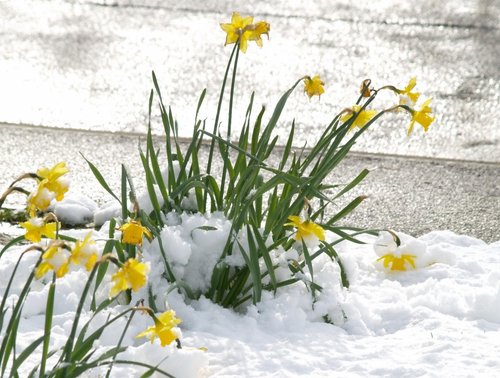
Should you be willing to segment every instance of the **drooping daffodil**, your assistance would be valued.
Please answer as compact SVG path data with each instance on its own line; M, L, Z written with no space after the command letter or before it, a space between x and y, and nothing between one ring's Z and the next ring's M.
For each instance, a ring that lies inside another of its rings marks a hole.
M308 96L310 100L315 94L319 97L325 92L324 87L324 83L321 79L319 75L317 75L313 77L312 78L308 76L304 77L304 91Z
M146 263L140 262L134 258L129 258L119 269L117 272L113 274L111 279L114 284L110 291L109 297L113 297L125 290L131 289L136 292L147 283L147 275L149 271L149 267Z
M46 223L42 218L36 217L31 217L28 221L20 223L20 226L26 230L25 235L25 239L35 243L41 242L42 237L53 239L56 237L56 231L59 225L55 222Z
M51 202L56 196L56 194L48 189L45 185L49 182L44 178L39 184L36 190L30 194L27 200L27 211L30 217L35 217L37 211L45 211L50 206Z
M412 110L411 113L412 116L408 130L408 136L412 133L415 123L419 124L423 127L425 132L427 132L430 125L434 122L435 118L431 116L432 110L429 105L432 99L431 97L424 102L419 110Z
M122 231L122 242L129 244L137 245L141 246L143 241L143 237L145 236L149 239L153 238L152 237L151 232L147 228L143 226L139 220L132 220L124 224L120 227L120 231Z
M427 265L426 250L425 244L418 240L410 236L398 233L384 231L380 233L374 245L374 249L379 258L375 261L381 262L384 269L392 271L404 271L414 269L425 266Z
M285 224L285 226L291 226L296 229L295 236L296 241L303 241L308 247L312 247L318 244L318 241L325 240L325 232L323 228L319 225L308 219L304 220L299 216L289 216L288 219L290 222Z
M175 340L180 338L181 334L179 329L175 326L181 323L181 319L175 317L175 313L172 309L154 317L155 325L147 328L147 329L136 336L138 338L145 337L149 337L152 344L156 338L159 338L162 347L168 345Z
M99 252L94 240L92 240L92 232L89 232L83 240L77 240L74 247L73 247L70 259L70 262L75 265L84 265L87 271L90 271L94 266L97 260Z
M65 162L60 162L50 169L45 167L41 168L37 171L37 175L42 178L42 181L46 180L45 187L50 191L55 193L55 197L57 201L61 201L68 190L69 184L62 176L69 172Z
M53 241L45 251L42 255L42 262L38 266L35 271L35 276L38 280L50 271L54 271L57 278L63 277L69 270L69 266L70 252L68 248L65 244L60 241Z
M355 128L355 127L362 128L378 113L374 110L368 110L364 109L359 105L354 105L351 109L347 109L345 114L339 120L344 123L348 121L353 117L355 118L349 128L351 130Z
M412 107L416 105L417 101L420 96L420 92L412 92L413 89L416 85L416 78L412 77L409 82L407 86L403 89L402 90L398 90L398 92L400 96L400 105L406 105Z

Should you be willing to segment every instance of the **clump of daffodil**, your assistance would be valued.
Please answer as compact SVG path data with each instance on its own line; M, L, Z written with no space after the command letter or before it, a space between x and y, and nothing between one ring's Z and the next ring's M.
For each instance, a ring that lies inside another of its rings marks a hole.
M423 103L421 108L418 110L411 109L410 112L412 117L410 123L408 130L408 136L412 133L415 123L419 124L423 127L425 132L427 132L430 125L434 122L435 118L431 116L432 110L429 105L432 99L433 98L429 98Z
M308 219L304 220L299 216L289 216L288 219L290 222L285 224L285 226L292 226L296 228L295 238L298 242L302 240L307 241L311 239L321 240L325 240L325 232L323 228L319 225L315 223Z
M239 47L241 51L245 53L248 45L248 41L255 41L258 46L262 47L262 37L263 33L269 37L270 26L266 21L261 21L253 24L253 16L242 17L238 12L233 12L231 20L231 23L221 23L220 25L223 31L227 32L225 45L236 43L239 39Z
M375 243L374 249L379 258L375 261L382 262L383 267L391 271L403 271L416 268L419 266L425 266L425 259L426 249L425 244L416 239L406 235L401 238L393 231L388 231L379 233L379 237Z
M124 224L120 227L120 231L122 231L122 242L124 243L142 246L143 237L145 236L149 239L153 238L152 237L151 232L147 228L143 226L139 220L132 220Z
M98 255L98 250L94 240L91 239L92 235L92 232L89 232L83 240L77 240L74 247L73 247L70 259L70 262L75 265L84 265L87 271L89 271L93 268L97 261Z
M144 331L140 333L135 337L139 338L144 337L149 337L152 344L156 338L159 338L162 347L168 345L177 339L181 337L180 330L176 326L181 323L181 319L176 318L174 310L169 310L157 316L152 315L154 320L155 326L149 327Z
M319 75L317 75L313 77L308 76L304 77L304 92L308 95L309 99L316 95L319 97L325 92L324 87L324 83L321 79Z
M111 279L114 284L110 291L109 297L113 297L125 290L131 289L135 292L145 285L147 281L147 275L149 271L149 267L147 264L140 262L134 258L129 258L119 269L115 274L113 274Z
M38 266L35 271L35 276L38 280L50 271L54 271L57 278L63 277L69 270L70 248L64 243L60 241L53 241L48 247L42 255L42 262Z
M365 109L361 110L362 106L358 105L354 105L351 109L346 109L344 115L339 120L344 123L348 121L353 117L356 117L350 126L350 130L354 129L355 127L362 128L378 113L374 110L367 110Z
M57 222L53 222L47 223L42 218L38 217L31 217L28 221L20 223L20 226L26 230L25 235L25 239L35 243L41 242L42 237L50 238L51 239L55 239L57 229L61 226Z

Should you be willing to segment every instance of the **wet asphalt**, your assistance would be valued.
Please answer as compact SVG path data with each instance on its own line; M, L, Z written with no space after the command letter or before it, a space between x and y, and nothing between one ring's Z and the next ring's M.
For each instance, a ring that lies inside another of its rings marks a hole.
M352 195L365 194L369 197L346 222L365 227L390 227L416 235L435 229L446 229L491 241L500 239L500 126L498 118L500 102L500 3L492 0L442 2L438 8L432 0L414 2L393 0L368 2L333 1L301 2L252 2L119 0L115 1L26 1L0 0L0 146L0 191L19 173L66 159L71 166L73 187L101 203L109 198L97 185L79 152L97 162L113 186L119 183L120 163L125 162L141 183L141 168L136 145L146 130L148 94L151 88L151 69L157 73L164 99L171 105L183 136L190 136L197 99L202 89L207 87L207 97L200 116L212 119L221 80L231 48L223 46L224 34L218 26L218 22L229 22L231 11L236 10L271 22L271 33L261 49L253 45L240 57L234 120L242 120L251 91L255 91L255 112L264 104L268 115L282 93L302 76L320 74L327 90L321 98L309 101L300 88L292 95L276 132L284 137L295 117L299 144L312 144L335 113L354 102L361 81L369 77L376 86L392 84L402 88L411 76L416 76L419 90L426 96L433 97L433 109L438 118L426 135L419 128L409 139L406 134L408 115L390 115L358 140L354 152L335 173L334 179L342 182L354 177L363 167L376 168ZM390 106L396 99L391 96L382 96L375 106L379 109ZM162 133L157 117L152 120L155 133Z
M417 236L433 230L448 230L482 239L490 242L500 240L500 188L498 179L500 175L500 164L369 154L353 153L328 178L328 183L347 184L365 168L371 171L360 185L329 208L332 213L340 210L351 200L360 195L369 197L341 223L345 225L370 228L390 228ZM1 188L5 187L22 172L32 172L35 167L52 165L59 160L67 161L71 170L69 174L72 190L85 195L100 204L112 201L112 197L102 188L90 171L82 155L94 163L116 193L120 192L121 163L125 164L131 173L138 193L145 190L145 180L139 153L139 145L144 149L145 138L141 135L107 133L108 132L63 131L52 128L4 125L0 125L0 133L9 137L3 139ZM20 194L11 198L6 205L17 206L25 200ZM278 151L270 157L275 166L279 163ZM156 138L156 145L161 149L163 138ZM208 155L205 147L201 156Z

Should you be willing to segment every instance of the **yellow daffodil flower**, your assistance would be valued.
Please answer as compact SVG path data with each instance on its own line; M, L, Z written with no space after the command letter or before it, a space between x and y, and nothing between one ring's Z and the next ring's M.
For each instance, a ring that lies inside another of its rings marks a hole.
M415 270L415 261L416 255L403 254L399 257L392 254L387 254L376 260L379 261L383 260L384 268L388 268L391 264L391 270L404 271L406 270L406 265L409 264Z
M27 204L27 211L30 217L34 217L37 210L44 211L49 207L51 202L55 197L55 193L51 191L45 186L48 184L48 180L44 178L39 184L36 190L28 197Z
M378 113L374 110L361 110L362 107L359 105L354 105L350 111L346 114L342 116L340 120L345 123L352 117L356 114L357 115L354 121L350 126L350 130L354 129L355 127L362 128Z
M152 237L151 233L146 227L142 226L140 221L131 220L131 221L121 226L120 229L122 232L122 242L124 243L138 245L142 246L142 243L144 235L149 239L153 238Z
M70 261L72 264L79 265L84 265L88 272L94 267L97 260L98 251L94 240L91 239L92 235L92 232L89 232L85 237L82 242L80 239L76 242L71 254Z
M45 187L50 191L54 192L57 201L61 201L64 197L64 194L68 191L69 183L61 177L69 172L65 162L61 162L50 168L42 168L37 171L37 175L46 181Z
M264 21L261 21L253 25L248 26L247 28L249 33L248 40L253 41L255 41L258 46L261 47L263 46L262 37L261 39L262 34L265 34L269 39L270 24Z
M403 90L399 90L400 98L400 105L404 105L413 106L415 105L421 93L417 92L411 92L412 90L416 85L416 78L414 77L412 78L411 78L408 84Z
M149 271L149 266L133 258L129 258L117 272L111 278L115 285L111 288L110 297L114 297L121 292L130 289L137 291L144 286L147 280L147 274Z
M308 76L307 75L304 79L304 91L308 96L310 98L315 95L320 96L324 93L324 83L321 79L319 75L317 75L312 78Z
M266 21L261 21L253 24L253 16L243 17L237 12L233 12L231 20L231 23L221 23L220 25L223 31L227 32L225 45L235 43L239 40L240 45L239 46L241 51L245 53L248 46L248 41L255 41L258 46L262 48L262 34L266 34L269 38L270 25Z
M41 179L46 179L50 182L52 182L56 180L65 174L69 172L69 170L66 166L66 162L60 162L50 169L45 167L41 168L37 171L37 175L41 177L43 178Z
M225 45L236 43L240 38L240 50L245 53L247 49L248 38L250 37L250 32L246 32L246 28L253 23L253 16L243 17L237 12L233 12L231 20L231 23L221 23L220 25L223 31L227 32L226 38Z
M152 344L157 336L160 340L162 347L167 345L179 337L179 336L174 327L180 323L181 323L181 319L175 317L175 313L172 309L161 314L157 317L155 317L155 326L149 327L147 329L136 336L138 338L145 337L149 337Z
M42 236L53 239L56 237L56 232L58 225L54 222L49 223L45 223L42 218L32 217L27 221L19 224L26 230L25 235L25 239L30 241L36 243L41 241Z
M314 236L320 240L325 240L325 233L323 228L319 225L309 220L302 221L302 219L298 216L289 216L288 219L290 222L285 224L285 226L292 226L297 229L295 237L297 241L309 238L309 237Z
M55 272L57 278L63 277L67 273L69 269L69 262L70 252L66 249L62 243L58 242L53 242L43 254L42 257L42 261L35 271L35 276L38 280L51 270Z
M412 116L410 124L408 131L408 136L412 133L414 126L415 122L419 123L423 128L426 133L429 127L435 119L435 117L431 117L430 114L433 110L429 107L430 101L431 103L432 98L430 98L424 102L420 110L412 110Z

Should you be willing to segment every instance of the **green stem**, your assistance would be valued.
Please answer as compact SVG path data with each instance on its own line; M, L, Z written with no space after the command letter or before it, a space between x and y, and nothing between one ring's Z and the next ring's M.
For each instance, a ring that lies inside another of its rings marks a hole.
M10 352L11 351L7 351L8 347L8 344L13 328L15 328L16 318L19 316L28 294L31 288L31 284L34 278L36 269L42 261L41 254L28 278L26 281L12 312L11 317L6 329L5 336L2 342L0 349L0 355L2 368L1 375L3 377ZM20 257L15 267L8 285L6 292L7 293L11 283L19 264L21 259L24 255L24 252ZM1 309L3 312L4 303L3 301ZM4 298L8 297L6 294Z
M215 135L217 135L218 124L219 120L222 103L224 93L227 79L231 65L232 60L235 52L239 44L235 44L229 59L226 69L220 93L219 98L215 120L214 124L213 133ZM210 145L210 147L207 165L207 174L210 174L212 165L213 155L215 144L215 140L212 138ZM205 192L204 198L205 208L206 205L208 194L209 193Z
M222 175L221 183L220 188L220 203L223 208L224 195L225 185L227 170L227 162L229 159L229 145L231 136L232 122L232 115L234 95L234 91L237 72L237 67L240 49L238 48L236 51L235 64L234 62L231 84L229 103L228 118L227 143L225 147L226 159L224 159ZM239 47L239 41L235 44ZM224 209L220 208L219 210L221 211Z
M129 327L133 317L135 315L135 311L132 311L131 315L127 321L118 343L116 347L118 351L119 350L121 346L126 332ZM116 361L116 358L117 354L114 354L110 364L107 371L106 378L109 378L115 361ZM136 302L136 307L139 306L140 302Z
M48 353L52 323L55 292L56 279L56 275L57 274L53 273L52 281L49 290L47 301L45 318L44 339L41 362L40 367L40 372L39 377L42 378L45 376L45 370Z
M81 295L81 298L78 305L73 322L73 325L63 351L61 358L66 363L71 361L71 356L73 349L73 345L79 321L85 300L86 299L95 274L96 274L98 266L100 266L100 261L94 265L94 266L88 278L87 282ZM63 368L61 377L65 377L67 371Z

